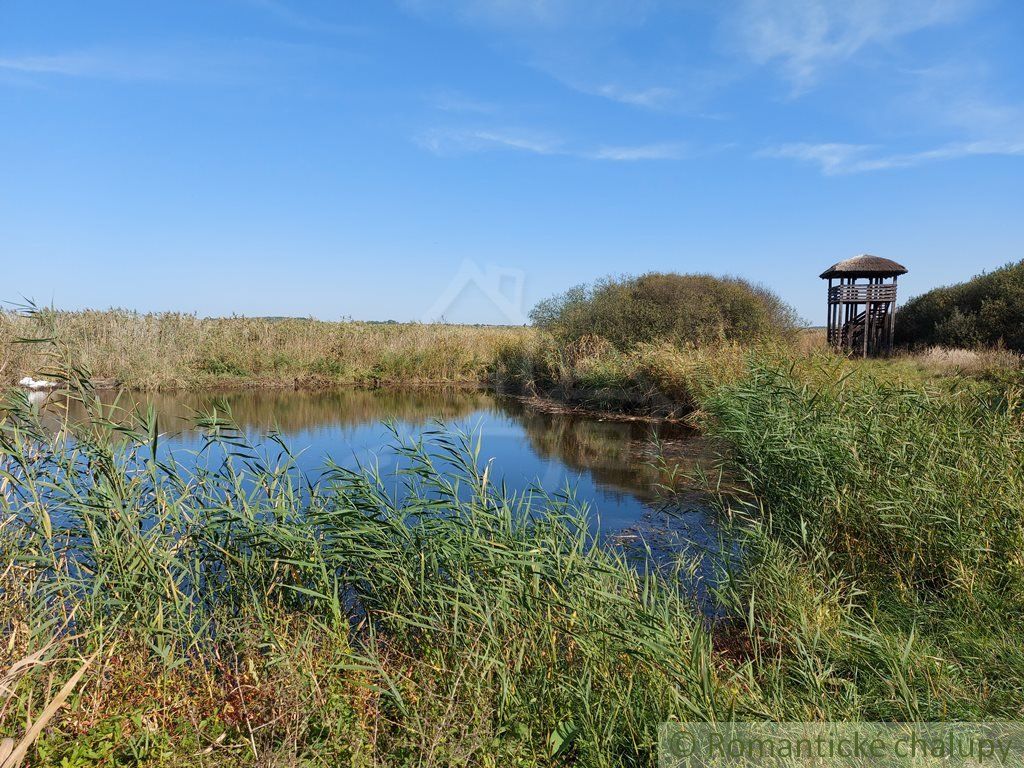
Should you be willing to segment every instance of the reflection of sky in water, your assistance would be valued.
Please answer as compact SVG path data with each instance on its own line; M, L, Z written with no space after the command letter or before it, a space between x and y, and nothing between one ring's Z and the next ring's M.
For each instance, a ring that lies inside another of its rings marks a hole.
M537 486L554 495L572 486L577 500L588 504L606 533L637 525L655 509L658 474L649 464L654 431L650 425L604 421L560 414L539 413L519 403L478 392L408 393L388 391L300 392L237 392L221 396L230 406L233 420L256 442L275 455L278 448L260 437L276 426L294 455L299 469L313 479L320 475L328 458L347 469L376 464L388 484L396 466L392 435L382 421L393 420L401 436L414 437L426 429L437 429L434 419L442 419L450 429L461 430L481 439L480 463L492 462L491 481L505 483L509 490L520 492ZM173 452L176 462L190 465L203 443L202 435L188 428L197 411L209 409L212 395L184 394L146 396L160 415L160 430L165 433L160 453ZM660 439L681 437L663 426L656 431ZM218 458L207 454L202 463ZM693 436L682 435L684 444Z
M466 418L445 422L449 429L471 433L473 441L481 439L480 464L492 463L491 477L495 483L503 481L510 490L520 492L536 486L553 495L572 488L578 501L585 502L600 520L601 528L609 530L619 529L637 520L648 507L641 499L644 489L638 488L632 493L601 484L589 470L573 468L553 457L543 457L533 450L521 427L513 419L481 410ZM398 460L392 445L396 439L383 423L375 422L359 426L312 427L284 433L282 437L293 453L296 466L307 476L314 479L320 476L328 459L345 468L376 467L387 485L391 487ZM195 459L188 452L199 450L203 444L202 435L192 432L183 432L163 440L160 452L163 457L171 451L178 463L188 465ZM415 439L423 430L437 427L433 424L419 425L399 421L395 426L402 438ZM269 446L271 459L277 454L276 447L268 444L258 431L246 430L247 437L265 449ZM219 460L219 450L199 461Z
M406 444L429 432L460 432L480 442L479 465L491 464L490 481L520 496L537 488L558 497L569 489L577 503L586 505L603 536L623 547L639 567L669 568L674 559L684 553L695 557L695 567L682 576L705 612L715 611L709 587L716 583L721 551L715 518L700 494L679 486L679 493L667 501L657 489L668 478L654 466L659 457L683 473L710 459L712 453L700 437L677 426L611 420L540 411L515 400L478 392L437 392L378 390L315 391L252 391L216 395L196 393L136 395L143 411L150 404L159 416L160 459L172 456L178 465L217 468L223 459L223 447L208 443L194 423L216 403L218 417L225 418L225 407L268 468L287 460L280 446L266 435L273 431L287 444L296 468L313 482L321 476L330 461L344 468L375 467L389 492L398 498L407 479L396 474L403 460L394 449L396 437L384 422L390 422ZM46 403L34 398L51 420L60 419L59 394ZM116 402L121 409L134 409L132 401L123 396ZM82 417L77 405L70 404L71 420ZM443 471L446 463L432 450L437 467ZM109 404L115 395L105 392L100 397ZM244 458L239 457L235 467L242 471Z

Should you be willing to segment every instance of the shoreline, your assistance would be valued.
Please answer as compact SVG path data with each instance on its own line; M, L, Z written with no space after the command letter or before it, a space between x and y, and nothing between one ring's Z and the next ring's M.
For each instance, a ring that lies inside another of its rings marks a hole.
M514 400L536 411L606 421L669 424L700 432L692 417L695 412L692 408L681 416L675 413L685 408L684 404L666 400L657 404L645 405L637 400L630 406L615 408L611 402L606 409L593 404L600 401L601 390L576 390L569 397L561 396L556 392L536 392L528 394L503 388L502 384L492 381L431 380L401 382L389 380L372 383L351 383L326 381L308 382L267 381L251 379L239 382L220 381L201 386L165 387L149 389L126 386L112 379L90 380L89 386L96 392L123 392L137 395L156 394L212 393L225 394L260 391L316 393L347 390L366 391L428 391L485 392L497 397ZM642 412L646 408L669 408L669 413ZM46 390L47 394L67 392L67 387Z
M414 380L405 382L387 379L368 383L362 382L323 380L297 381L247 379L242 381L228 380L215 380L208 383L197 382L197 385L174 386L163 386L152 388L128 386L114 380L91 381L89 386L98 391L122 391L136 393L157 393L166 394L209 391L220 392L245 392L259 390L312 392L345 389L370 390L427 389L449 389L470 390L493 389L494 385L487 382L454 380Z
M691 419L694 411L690 411L687 415L679 416L633 413L626 410L616 410L596 408L577 404L573 401L550 395L528 395L504 393L498 392L500 396L513 398L529 407L542 412L597 419L603 421L635 422L665 424L669 424L700 431Z

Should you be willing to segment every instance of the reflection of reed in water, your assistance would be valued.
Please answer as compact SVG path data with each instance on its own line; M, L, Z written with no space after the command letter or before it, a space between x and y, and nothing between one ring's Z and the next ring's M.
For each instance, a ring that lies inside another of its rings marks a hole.
M589 474L597 486L609 493L653 502L659 495L659 485L672 483L670 474L658 467L660 461L682 473L692 469L699 460L709 458L707 447L698 435L675 425L598 420L573 414L539 411L513 398L497 398L487 392L458 390L341 389L312 391L292 390L259 390L218 393L99 393L103 403L121 410L108 415L114 421L124 421L130 412L154 407L158 415L160 431L174 435L189 431L200 414L227 406L236 425L258 435L278 429L288 440L301 432L354 428L392 419L417 426L435 420L452 423L482 412L498 412L518 425L535 455L563 464L578 474ZM55 430L63 419L63 394L51 394L45 406L48 421ZM67 407L72 423L82 416L81 405L72 401ZM301 450L305 446L293 443L292 448Z
M702 460L713 458L706 445L697 433L678 426L646 422L602 421L570 414L537 411L513 399L501 399L501 408L520 423L535 452L542 457L558 460L577 471L590 473L598 485L613 492L629 494L650 502L657 496L657 486L670 480L669 474L659 468L659 459L663 457L668 468L676 467L679 472L691 471Z
M393 419L418 425L435 418L446 421L459 419L477 411L494 407L494 399L486 393L453 390L411 391L378 389L372 390L345 389L328 391L268 390L221 393L197 393L153 394L103 392L100 398L107 404L115 403L125 412L152 405L158 414L162 428L173 432L188 429L197 415L225 405L230 409L233 420L243 429L264 433L275 429L285 433L333 427L351 427ZM70 403L71 420L81 416L81 405Z

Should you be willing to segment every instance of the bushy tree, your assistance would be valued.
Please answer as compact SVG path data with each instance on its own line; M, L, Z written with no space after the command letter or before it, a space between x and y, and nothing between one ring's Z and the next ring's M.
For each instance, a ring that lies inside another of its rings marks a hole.
M967 347L1002 344L1010 349L1024 352L1024 260L978 276L967 282L933 290L914 298L899 310L896 327L897 339L902 344L915 346L936 345L955 347Z
M591 285L579 285L539 303L530 314L535 325L549 331L562 341L570 341L592 335L603 337L619 349L627 349L639 343L668 340L679 345L709 343L719 341L751 341L788 334L796 327L795 311L769 290L738 278L666 273L649 273L636 277L604 278Z

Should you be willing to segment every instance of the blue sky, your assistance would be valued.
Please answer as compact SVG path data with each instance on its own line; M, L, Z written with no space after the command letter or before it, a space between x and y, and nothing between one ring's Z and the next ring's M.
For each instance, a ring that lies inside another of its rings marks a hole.
M903 262L912 271L900 283L904 297L1024 257L1024 2L984 0L738 0L728 3L644 0L350 0L176 0L172 2L0 0L0 247L5 301L26 297L59 306L249 314L514 322L541 297L602 275L654 271L732 273L773 287L813 323L824 319L823 267L857 253L870 252Z

